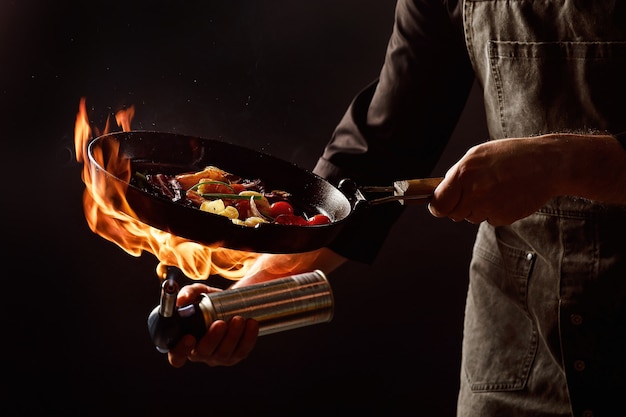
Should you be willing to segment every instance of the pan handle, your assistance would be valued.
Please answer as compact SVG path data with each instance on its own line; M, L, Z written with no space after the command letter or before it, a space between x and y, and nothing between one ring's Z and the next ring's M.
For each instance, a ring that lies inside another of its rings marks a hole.
M355 210L359 206L367 203L366 199L357 185L354 181L348 178L343 178L338 184L338 188L346 197L349 201L351 205L352 210Z
M432 178L416 179L398 181L394 182L394 196L402 197L401 202L404 204L416 204L428 202L432 197L435 189L442 181L444 177L436 177Z
M442 181L444 177L432 177L434 178L415 179L395 181L392 187L367 187L366 191L383 192L393 192L394 194L390 196L369 200L369 204L380 204L398 200L402 204L406 205L423 204L428 203L432 198L435 189Z

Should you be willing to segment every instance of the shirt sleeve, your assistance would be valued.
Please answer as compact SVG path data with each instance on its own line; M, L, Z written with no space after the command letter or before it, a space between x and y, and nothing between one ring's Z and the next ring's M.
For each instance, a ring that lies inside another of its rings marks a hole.
M334 132L313 172L336 184L343 179L350 178L359 186L391 186L395 180L429 177L449 139L467 100L474 76L465 47L459 3L428 0L399 0L396 7L394 26L388 45L384 62L379 77L356 96ZM373 262L391 228L404 209L398 202L378 205L361 205L353 211L338 237L328 248L350 259L367 263Z

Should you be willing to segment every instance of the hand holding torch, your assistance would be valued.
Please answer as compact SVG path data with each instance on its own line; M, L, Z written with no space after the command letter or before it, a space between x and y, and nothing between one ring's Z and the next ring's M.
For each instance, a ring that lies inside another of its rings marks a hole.
M227 321L236 316L255 319L259 324L259 336L330 321L333 315L334 301L330 285L325 275L319 270L285 277L248 286L205 294L203 294L197 302L177 308L176 303L179 287L176 278L181 272L178 268L168 267L166 277L161 286L160 304L154 308L148 318L148 326L151 337L157 349L164 353L176 345L185 334L192 334L197 340L201 338L212 323L217 320Z

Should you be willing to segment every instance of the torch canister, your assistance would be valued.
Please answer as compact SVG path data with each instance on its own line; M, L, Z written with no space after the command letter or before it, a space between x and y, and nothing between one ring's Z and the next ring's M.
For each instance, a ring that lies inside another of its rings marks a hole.
M294 275L244 287L206 294L203 294L198 306L203 316L207 329L215 320L223 320L227 321L236 316L255 319L259 324L259 335L265 335L315 324L332 321L334 306L333 296L329 282L323 272L316 270L311 272Z
M175 278L182 273L178 268L169 267L166 278L162 285L160 305L154 308L148 318L148 328L152 339L158 351L166 353L186 334L190 334L200 339L215 320L227 321L236 316L255 319L259 324L259 336L331 321L334 308L334 300L330 285L324 273L318 270L277 279L244 287L204 294L195 303L179 307L175 307L179 288Z

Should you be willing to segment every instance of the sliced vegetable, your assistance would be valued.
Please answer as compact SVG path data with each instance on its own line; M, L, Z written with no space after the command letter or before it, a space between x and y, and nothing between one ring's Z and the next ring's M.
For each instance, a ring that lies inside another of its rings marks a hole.
M218 199L214 200L209 200L202 203L200 207L200 210L208 212L217 214L225 209L225 205L223 201L224 200Z
M220 215L227 217L231 219L238 219L239 217L239 213L237 209L235 207L231 206L226 206L224 210L218 213Z
M239 196L246 196L250 198L250 209L254 216L265 218L271 218L270 210L270 206L269 202L265 196L260 193L256 191L244 191L239 194Z
M221 199L244 200L248 200L251 198L255 200L261 200L264 198L261 194L254 196L247 196L239 194L214 193L200 194L203 198L208 199Z
M249 227L253 227L258 225L259 224L264 223L268 223L268 221L264 219L259 217L252 216L247 218L244 221L244 225Z
M250 206L250 211L252 215L252 216L261 218L269 222L273 221L273 218L270 217L262 213L261 212L254 199L252 195L249 200Z

